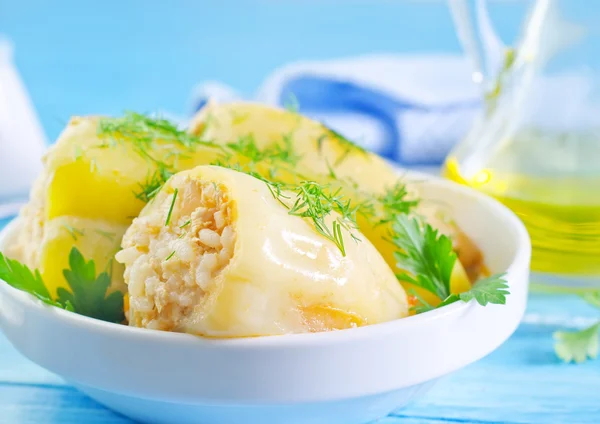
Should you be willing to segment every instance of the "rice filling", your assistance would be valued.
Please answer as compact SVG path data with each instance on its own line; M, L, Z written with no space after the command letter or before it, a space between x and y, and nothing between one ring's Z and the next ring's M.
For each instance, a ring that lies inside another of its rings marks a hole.
M229 263L233 255L235 236L235 230L232 224L232 206L226 188L214 183L187 178L176 191L161 199L161 204L152 209L151 213L136 218L123 240L122 249L115 258L126 265L125 278L129 293L129 322L132 326L171 331L183 331L182 324L192 313L195 306L201 304L207 293L214 288L216 278Z

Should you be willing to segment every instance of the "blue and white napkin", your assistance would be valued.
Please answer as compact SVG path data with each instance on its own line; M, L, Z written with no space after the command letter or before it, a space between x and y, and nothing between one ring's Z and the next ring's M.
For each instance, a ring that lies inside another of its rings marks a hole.
M277 70L267 77L255 96L253 100L283 107L291 101L297 102L300 112L323 122L359 144L407 167L432 167L439 166L453 145L463 137L481 107L479 88L471 81L471 65L463 56L441 55L420 55L410 56L374 55L345 59L294 63ZM211 98L221 102L242 99L234 89L217 82L207 82L198 86L193 95L193 107L196 112Z

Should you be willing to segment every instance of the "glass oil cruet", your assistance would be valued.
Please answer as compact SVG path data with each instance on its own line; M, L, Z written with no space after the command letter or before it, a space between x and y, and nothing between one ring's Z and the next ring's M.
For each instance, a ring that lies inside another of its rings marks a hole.
M448 156L443 171L448 178L475 188L501 201L518 214L530 233L533 247L532 268L532 282L574 288L600 288L600 1L580 0L533 0L519 41L513 49L505 48L493 32L484 0L449 0L451 9L461 43L474 64L473 80L483 86L484 106L481 115L467 135Z

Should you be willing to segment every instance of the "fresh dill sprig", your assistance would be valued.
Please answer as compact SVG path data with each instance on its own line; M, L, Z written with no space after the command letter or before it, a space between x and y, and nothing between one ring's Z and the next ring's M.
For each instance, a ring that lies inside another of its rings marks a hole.
M375 194L359 190L355 185L351 186L359 200L357 209L357 213L369 220L375 226L388 224L394 220L396 216L410 213L420 202L416 199L407 199L408 193L404 181L398 180L394 185L387 187L383 193L379 194ZM339 180L333 176L332 180Z
M336 141L338 145L345 149L344 150L334 163L334 167L340 164L347 158L350 153L357 153L368 157L368 150L348 139L336 131L322 124L324 132L316 141L318 151L322 154L324 142L327 140L332 140Z
M345 137L338 132L330 128L326 127L330 133L334 136L334 139L336 139L340 145L344 146L348 150L365 155L369 154L366 149Z
M395 216L409 213L413 208L417 206L418 202L417 200L407 200L407 196L408 194L406 186L402 181L397 181L393 186L387 187L384 193L377 198L381 207L383 216L378 224L384 224L393 221Z
M74 148L74 159L75 161L79 160L82 156L83 154L82 149L80 145L76 145Z
M282 164L293 166L297 164L300 156L295 153L293 146L292 134L284 134L281 141L264 148L260 148L252 134L248 134L238 138L236 142L227 143L222 150L219 160L223 162L230 162L235 156L237 160L243 159L251 164L267 163L272 167L276 167Z
M179 227L180 228L182 229L183 228L190 224L191 224L191 220L187 220L186 222Z
M99 229L95 229L94 232L112 241L116 237L116 233L112 232L104 231Z
M293 133L282 134L282 139L280 143L276 143L269 147L266 151L271 162L273 163L282 162L286 164L291 166L295 166L302 157L296 152L293 146Z
M351 201L344 198L341 193L341 187L332 193L330 186L320 184L314 181L301 181L297 183L286 183L282 181L268 179L254 170L253 163L243 166L238 163L234 164L217 161L213 165L224 167L253 176L265 183L271 194L279 203L287 209L289 214L308 219L312 222L317 232L333 242L339 249L344 257L346 254L342 230L346 230L356 242L360 240L351 231L358 228L356 221L356 215L357 207L351 206ZM333 212L337 212L340 216L333 220L330 227L326 222L326 218ZM295 193L295 200L293 204L289 204L290 195L285 195L284 191Z
M264 182L274 198L280 202L283 206L288 207L283 200L289 197L283 194L286 184L280 181L274 181L266 178L256 171L255 168L254 163L250 163L243 166L238 163L227 163L217 160L210 164L212 165L230 169L236 171L249 175Z
M298 100L296 96L293 92L290 92L287 99L284 103L284 107L288 112L293 113L298 113L300 108L300 106Z
M193 150L199 145L214 147L214 144L203 140L197 136L180 129L174 124L168 120L160 117L155 118L135 112L127 111L123 117L115 118L104 118L99 121L98 128L98 134L102 139L107 137L114 142L132 142L145 149L150 145L156 141L169 142L180 145L188 149Z
M171 217L174 207L175 203L178 193L178 188L175 188L174 191L172 199L168 212L165 223L165 226L168 226L170 223Z
M177 161L185 156L185 151L194 151L200 146L206 147L218 153L218 160L222 163L228 163L234 160L242 160L251 164L269 164L269 172L273 175L282 167L294 167L301 157L294 152L292 134L284 134L281 141L270 145L264 148L260 148L251 134L239 138L236 142L232 142L222 145L201 139L201 137L179 129L176 125L164 118L154 118L134 112L126 112L123 117L115 118L104 118L99 121L97 133L100 139L105 141L97 148L107 148L119 144L128 143L139 156L148 161L153 169L145 181L139 184L139 190L134 192L135 197L147 204L160 190L164 184L177 170ZM155 152L159 141L162 146L171 144L176 148L168 153L159 161Z
M241 113L234 110L232 110L231 113L231 121L233 125L238 125L242 123L247 120L250 116L250 113L248 112ZM212 117L212 115L208 115L205 121L207 125Z
M66 224L61 225L72 237L76 242L78 240L78 236L83 236L85 235L83 230L78 229Z
M174 124L164 118L154 118L134 112L126 112L123 117L115 118L103 118L98 123L97 133L99 138L105 142L97 148L104 148L127 143L141 157L149 162L154 169L149 175L146 181L139 184L140 190L134 193L135 197L146 203L154 197L170 176L176 172L178 159L186 157L185 152L192 152L201 146L212 149L220 150L220 146L180 129ZM173 145L173 149L167 153L163 159L159 160L154 153L159 143L164 146Z
M344 257L346 255L342 231L342 228L346 230L351 234L353 230L358 228L356 221L356 208L352 207L350 200L346 201L340 193L341 188L332 193L327 186L322 185L312 181L305 181L293 188L297 196L294 204L289 210L288 214L310 219L319 233L336 244ZM326 217L334 211L342 216L335 219L332 223L331 228L326 225ZM357 241L359 240L353 235L351 236Z
M173 257L175 255L176 251L174 249L165 259L165 261L167 261Z
M258 163L269 158L268 153L265 149L260 149L257 144L252 134L248 134L238 138L236 142L227 143L221 159L230 159L235 155L244 158L252 163Z
M156 195L166 182L175 172L164 164L159 164L156 170L147 178L145 182L139 184L140 190L134 193L135 197L147 204Z

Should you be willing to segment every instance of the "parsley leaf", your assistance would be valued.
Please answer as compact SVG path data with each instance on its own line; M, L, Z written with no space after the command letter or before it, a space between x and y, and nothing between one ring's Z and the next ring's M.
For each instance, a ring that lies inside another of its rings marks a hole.
M61 287L57 289L58 299L53 300L38 270L32 271L25 265L15 260L9 259L0 253L0 279L17 289L27 292L47 304L90 317L118 323L124 320L123 297L122 292L114 292L106 297L106 292L112 281L108 273L102 272L96 277L95 263L91 260L86 262L78 248L73 247L69 256L69 264L70 268L63 271L72 292Z
M75 312L90 317L110 322L118 323L124 321L123 295L121 292L114 292L106 297L106 293L112 281L108 273L103 272L96 276L95 264L93 260L86 262L82 254L77 248L73 247L69 255L69 269L65 269L63 273L72 292L60 287L57 291L59 303L64 305L71 304Z
M457 256L452 247L452 242L447 236L438 234L437 230L427 223L422 224L417 218L410 218L406 215L397 215L392 226L393 230L392 241L399 250L394 253L398 268L406 271L398 276L399 280L415 284L434 294L441 299L445 299L450 296L450 279Z
M497 274L481 280L475 283L470 290L459 294L452 294L450 285L452 272L458 256L453 250L451 240L446 236L440 233L429 224L420 222L417 218L410 218L405 214L396 216L392 226L393 232L391 241L399 250L395 252L398 268L406 271L397 276L399 280L411 283L432 293L442 300L437 308L459 301L468 302L474 299L482 306L489 304L505 304L509 291L502 274ZM417 292L412 292L419 302L413 309L418 313L426 312L436 308L418 296Z
M24 291L34 296L45 303L55 306L63 307L51 298L50 294L42 279L40 273L36 270L33 272L25 265L15 260L9 259L0 252L0 279L4 281L16 289Z
M598 355L599 349L599 339L598 332L600 329L600 321L585 329L573 332L561 331L556 331L553 335L555 342L554 350L559 358L566 362L573 361L577 363L583 362L589 358L595 359ZM587 292L581 296L584 300L593 306L600 308L600 290L593 292Z
M592 292L588 292L582 295L583 298L586 302L595 307L600 308L600 291L596 291Z
M553 336L555 340L555 351L559 358L566 362L582 363L589 358L595 359L598 355L599 347L599 339L598 332L600 329L600 321L595 324L585 329L575 332L559 331L555 332Z
M489 303L494 304L506 304L506 297L509 293L508 286L503 278L504 274L496 274L489 277L477 281L469 291L459 294L460 299L465 302L475 299L480 305L485 306Z

